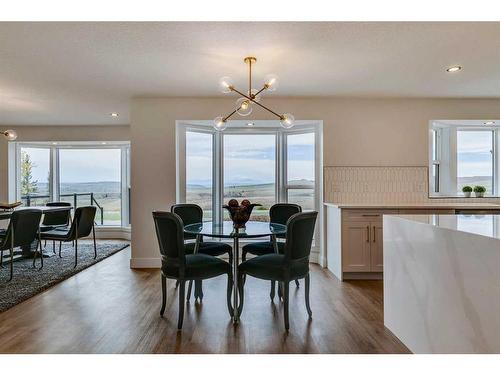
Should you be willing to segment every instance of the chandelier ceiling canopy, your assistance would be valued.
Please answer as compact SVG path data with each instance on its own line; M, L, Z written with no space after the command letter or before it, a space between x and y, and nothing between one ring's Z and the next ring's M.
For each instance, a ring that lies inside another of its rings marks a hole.
M257 59L255 57L249 56L244 59L244 63L248 64L249 76L249 87L245 94L235 88L233 81L229 76L222 77L219 81L219 88L222 93L229 93L234 92L241 97L236 100L236 108L232 112L225 116L219 116L214 119L214 128L219 131L223 131L227 126L228 119L237 113L241 116L247 116L251 114L254 105L259 106L279 118L281 126L285 128L291 128L294 124L295 120L293 115L289 113L280 114L270 109L261 103L262 92L267 91L271 92L276 90L278 86L278 77L274 74L269 74L265 77L263 85L260 89L252 88L252 65L256 63Z

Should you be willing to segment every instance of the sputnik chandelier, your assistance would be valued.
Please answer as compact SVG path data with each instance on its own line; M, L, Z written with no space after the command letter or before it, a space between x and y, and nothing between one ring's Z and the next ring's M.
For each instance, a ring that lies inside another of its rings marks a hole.
M295 119L291 113L279 114L260 103L261 99L261 94L266 90L271 92L276 90L278 86L278 77L273 74L268 74L265 78L263 87L259 89L252 88L252 65L256 63L257 59L251 56L244 58L244 62L248 64L249 72L249 85L247 93L243 93L236 89L231 78L226 76L221 78L219 81L220 90L224 93L228 93L235 92L241 97L236 100L236 109L224 117L223 116L219 116L214 119L214 128L219 131L226 129L228 119L236 113L242 116L247 116L251 114L253 109L253 105L256 105L266 110L279 118L281 126L285 128L291 128L294 124Z

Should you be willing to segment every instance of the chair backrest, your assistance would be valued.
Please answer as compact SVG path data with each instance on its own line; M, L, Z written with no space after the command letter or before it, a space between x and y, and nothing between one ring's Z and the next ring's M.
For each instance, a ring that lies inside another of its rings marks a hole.
M310 254L315 225L318 213L314 211L310 212L300 213L295 214L288 220L287 225L286 241L284 250L285 254L285 259L289 261L304 260L308 259Z
M174 213L180 217L184 226L192 224L199 223L203 221L203 211L201 207L195 204L176 204L171 206L171 212ZM194 235L185 234L185 239L194 239L197 237Z
M177 214L163 211L153 211L152 215L154 220L156 233L163 264L170 260L173 263L177 263L182 270L185 266L184 235L183 224L181 219Z
M43 219L42 224L47 226L56 225L68 225L70 220L70 210L63 211L45 212ZM45 205L48 207L71 207L71 203L67 202L49 202Z
M286 203L279 203L272 205L269 211L270 219L271 223L276 223L286 225L289 218L294 214L302 212L301 206L296 204ZM281 238L285 238L285 235L278 235L277 237Z
M17 210L12 213L4 241L1 246L2 249L10 248L13 234L14 234L14 240L13 247L24 246L28 246L38 238L38 234L42 212L40 209L23 209L21 210Z
M69 237L73 239L85 237L89 236L91 233L94 225L94 221L96 213L96 206L83 206L76 208L74 215L73 221L69 233Z

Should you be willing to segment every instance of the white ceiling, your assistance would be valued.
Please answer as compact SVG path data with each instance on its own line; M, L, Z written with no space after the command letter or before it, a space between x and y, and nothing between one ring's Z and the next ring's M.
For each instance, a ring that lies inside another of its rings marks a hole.
M246 83L246 68L241 59L247 55L255 55L259 59L254 72L256 85L268 72L279 74L280 84L278 91L269 95L288 96L467 97L500 98L500 23L246 23L10 23L2 22L0 26L0 124L24 125L75 124L128 124L129 98L136 96L222 96L217 89L218 78L225 75L231 75L242 88ZM444 67L455 64L463 65L464 69L456 74L445 74ZM110 118L110 112L120 112L119 118Z

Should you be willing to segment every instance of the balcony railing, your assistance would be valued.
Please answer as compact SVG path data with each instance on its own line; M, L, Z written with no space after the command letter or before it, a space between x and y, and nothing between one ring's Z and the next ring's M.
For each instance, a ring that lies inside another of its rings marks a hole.
M73 207L78 207L77 202L78 204L78 197L89 196L90 205L96 206L100 213L100 225L104 225L104 209L95 198L93 192L88 193L72 193L60 194L60 198L69 197L73 197ZM31 206L33 202L36 206L36 201L42 199L49 199L52 197L49 195L37 195L39 194L33 195L28 194L21 196L21 200L26 202L26 206Z

